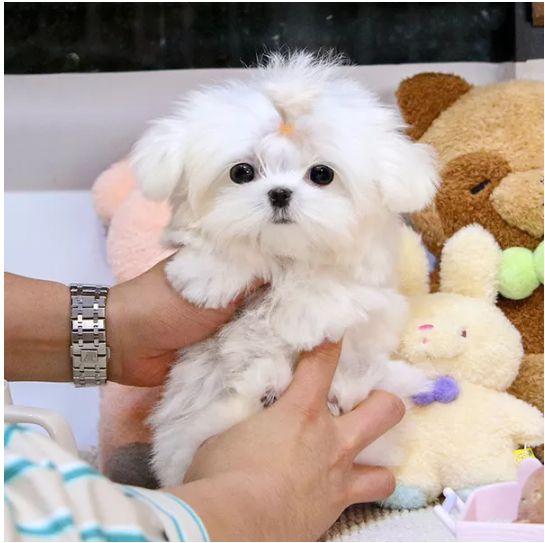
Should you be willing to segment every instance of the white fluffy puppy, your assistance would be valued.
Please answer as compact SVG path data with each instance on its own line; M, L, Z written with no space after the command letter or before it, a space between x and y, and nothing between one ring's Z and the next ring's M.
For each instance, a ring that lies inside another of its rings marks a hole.
M169 281L187 300L204 307L224 306L258 277L270 282L270 288L249 301L237 318L209 340L181 352L167 382L163 399L150 419L154 431L153 467L162 485L180 484L196 450L205 440L273 402L288 387L298 352L313 348L325 339L338 340L344 335L342 355L330 394L330 408L336 414L349 411L375 388L385 389L406 398L426 387L424 376L418 371L388 357L395 348L405 316L405 300L396 290L396 266L401 224L399 213L422 209L434 196L437 178L432 154L427 146L407 140L396 112L379 104L376 97L349 78L334 58L295 53L286 57L274 54L247 82L232 82L195 91L180 103L173 116L157 121L135 146L131 159L143 193L153 199L170 199L173 216L164 238L181 248L166 268ZM392 445L391 432L363 452L357 461L387 465L397 462L397 447Z

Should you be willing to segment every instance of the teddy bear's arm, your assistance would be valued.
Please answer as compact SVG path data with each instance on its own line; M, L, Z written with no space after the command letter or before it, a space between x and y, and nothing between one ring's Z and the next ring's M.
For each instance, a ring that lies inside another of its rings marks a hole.
M501 409L506 428L508 428L515 445L521 445L536 446L543 443L544 430L543 423L543 415L539 410L523 401L516 398L508 394L504 394Z

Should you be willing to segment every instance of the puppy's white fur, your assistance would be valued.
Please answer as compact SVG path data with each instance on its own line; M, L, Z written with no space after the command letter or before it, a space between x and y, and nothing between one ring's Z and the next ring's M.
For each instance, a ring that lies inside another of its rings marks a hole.
M402 124L395 111L380 105L376 97L343 74L335 58L298 53L285 57L273 54L249 82L234 82L193 92L180 104L172 117L157 121L134 147L132 160L141 189L150 198L171 200L173 216L164 238L181 249L167 266L167 276L175 288L189 300L203 307L223 307L258 277L270 282L270 289L253 297L239 316L212 338L182 352L168 379L163 399L150 419L154 432L153 467L162 485L179 484L199 444L258 410L288 387L298 352L344 336L342 355L330 394L332 412L348 412L374 389L386 389L406 398L427 386L420 371L388 358L396 346L405 317L406 303L396 289L396 269L400 227L399 213L422 209L434 195L437 178L432 153L427 146L409 141L402 132ZM389 433L359 455L358 461L386 465L399 461L394 431ZM289 205L282 213L291 223L278 224L267 194L274 187L293 190ZM336 173L332 183L321 187L309 181L308 169L315 164L329 165ZM256 180L236 185L229 177L230 168L241 161L255 166ZM287 123L294 129L290 135L279 132L280 123Z

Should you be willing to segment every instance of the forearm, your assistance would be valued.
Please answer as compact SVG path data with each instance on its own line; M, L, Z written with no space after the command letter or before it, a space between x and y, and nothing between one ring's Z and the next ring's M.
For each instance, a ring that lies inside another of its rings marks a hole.
M5 378L9 380L58 381L72 381L70 353L70 292L67 286L56 282L25 278L14 274L5 273L5 307L4 330Z

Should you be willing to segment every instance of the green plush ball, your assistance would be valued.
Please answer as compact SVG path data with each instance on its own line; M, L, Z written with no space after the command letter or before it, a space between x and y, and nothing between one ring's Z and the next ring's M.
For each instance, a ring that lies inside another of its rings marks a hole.
M544 277L544 245L543 240L535 250L533 255L534 259L534 264L537 275L539 280L543 285Z
M514 247L503 250L499 276L499 290L500 294L507 298L515 300L520 300L529 296L539 285L539 281L534 262L534 256L531 250L520 247Z

